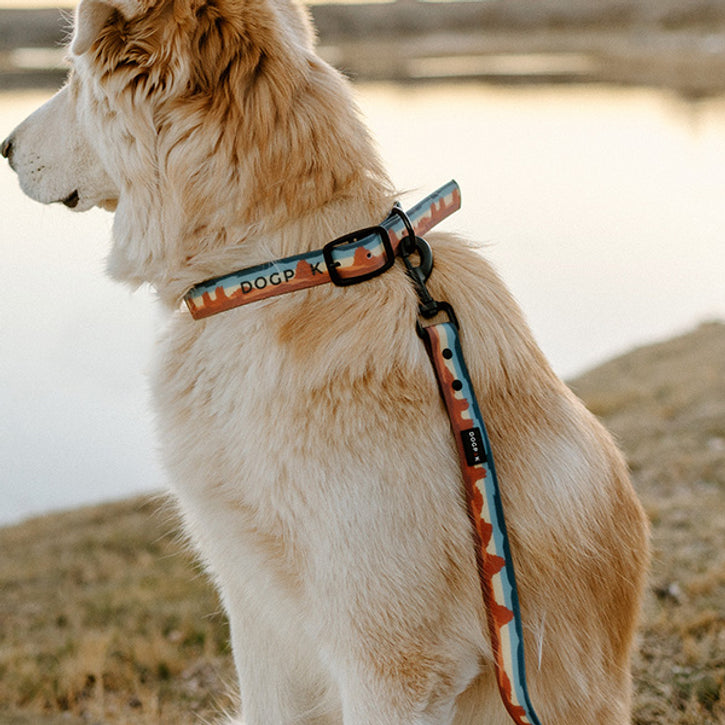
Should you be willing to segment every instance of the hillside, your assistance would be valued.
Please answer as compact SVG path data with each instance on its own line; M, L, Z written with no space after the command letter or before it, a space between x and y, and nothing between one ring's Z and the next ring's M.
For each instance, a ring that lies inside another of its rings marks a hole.
M184 552L175 518L160 501L145 498L38 518L0 532L0 725L115 723L184 725L212 715L231 703L222 693L234 681L225 623L210 587ZM637 487L653 523L654 560L639 649L635 662L635 725L714 725L725 720L725 325L711 322L679 338L638 349L573 380L572 387L613 430L627 454Z
M642 640L635 667L637 725L685 724L712 725L725 723L725 473L725 325L711 322L682 337L636 350L574 380L572 387L616 435L627 456L636 485L653 525L653 564L651 574L651 592L645 607Z

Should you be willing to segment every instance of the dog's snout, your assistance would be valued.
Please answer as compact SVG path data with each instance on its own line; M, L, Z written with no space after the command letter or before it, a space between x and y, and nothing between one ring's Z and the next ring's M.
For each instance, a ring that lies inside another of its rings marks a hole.
M2 142L2 146L0 148L0 153L4 158L9 159L11 155L13 147L13 141L12 137L8 137Z

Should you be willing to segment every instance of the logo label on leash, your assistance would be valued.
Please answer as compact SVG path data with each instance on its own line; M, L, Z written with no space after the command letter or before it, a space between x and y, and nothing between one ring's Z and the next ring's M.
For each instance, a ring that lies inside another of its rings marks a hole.
M478 426L461 432L461 437L467 464L473 466L486 463L486 458L485 449L481 432Z

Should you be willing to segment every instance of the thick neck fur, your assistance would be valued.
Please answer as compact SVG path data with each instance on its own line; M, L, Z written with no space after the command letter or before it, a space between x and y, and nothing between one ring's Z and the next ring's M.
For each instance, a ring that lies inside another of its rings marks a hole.
M174 307L189 288L202 280L247 266L315 248L346 232L381 221L392 203L392 191L367 131L354 108L347 82L316 56L304 33L299 43L285 37L298 18L276 17L271 12L264 28L222 28L220 43L237 51L225 55L205 35L202 42L197 19L191 39L186 23L178 21L175 27L199 54L194 67L169 68L166 75L131 78L114 103L129 120L125 132L134 138L125 157L116 161L121 170L121 194L114 224L114 245L108 263L112 277L134 284L148 282L154 286L165 303ZM157 104L152 116L138 117L134 96L159 92L164 87L168 97ZM142 189L124 180L139 177L138 164L147 165ZM205 46L217 64L217 76L209 71L212 60L204 58ZM168 5L162 17L168 29ZM153 68L164 65L158 57Z

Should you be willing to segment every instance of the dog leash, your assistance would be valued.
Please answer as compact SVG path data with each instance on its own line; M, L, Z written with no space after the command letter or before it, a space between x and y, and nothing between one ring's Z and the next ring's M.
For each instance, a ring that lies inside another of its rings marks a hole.
M421 327L421 333L434 368L456 440L466 492L469 514L472 520L479 579L485 605L499 691L503 702L513 721L519 725L541 725L527 692L521 619L513 566L499 489L489 440L461 349L457 324L454 319Z
M432 250L422 235L461 206L460 189L455 181L451 181L415 205L407 214L396 205L381 226L362 229L334 240L319 250L244 269L205 281L191 289L184 299L193 318L199 319L255 301L329 282L341 287L359 283L384 273L400 256L419 297L419 320L417 330L424 343L433 367L456 441L472 526L480 585L485 606L499 692L511 719L518 725L542 725L533 707L527 690L522 627L513 563L490 442L461 348L458 322L453 308L446 302L434 300L425 285L433 267ZM419 257L419 265L410 261L413 254Z
M419 297L419 319L416 330L424 343L433 366L457 446L466 494L467 507L472 526L479 580L484 601L499 693L512 720L519 725L541 725L530 699L527 686L522 625L514 568L491 445L463 354L459 336L459 324L451 304L433 299L425 285L434 265L431 248L425 240L415 236L412 226L406 223L408 233L401 247L401 256ZM410 255L416 252L421 262L417 267L410 260ZM405 214L396 207L393 211L405 220ZM447 320L435 322L443 314Z

